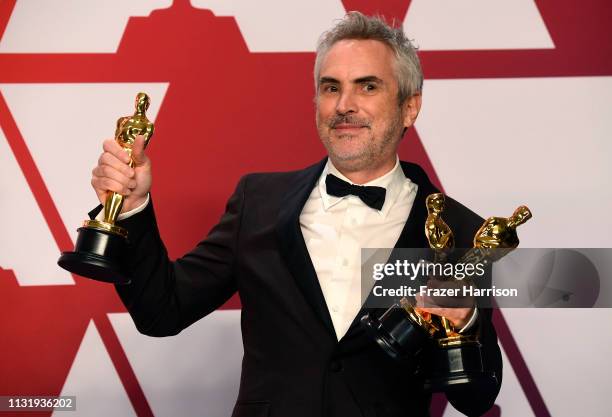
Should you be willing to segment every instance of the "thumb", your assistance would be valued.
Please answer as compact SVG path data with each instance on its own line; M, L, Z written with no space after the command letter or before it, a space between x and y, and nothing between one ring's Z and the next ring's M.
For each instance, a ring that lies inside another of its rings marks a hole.
M134 143L132 147L132 157L135 166L139 166L144 164L148 159L144 152L145 144L145 137L141 135L137 135L135 139Z

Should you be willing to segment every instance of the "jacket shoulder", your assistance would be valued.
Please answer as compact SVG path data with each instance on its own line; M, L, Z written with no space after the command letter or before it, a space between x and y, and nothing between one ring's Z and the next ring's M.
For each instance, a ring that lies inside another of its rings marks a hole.
M404 173L407 178L416 183L425 185L428 187L435 188L425 170L419 165L415 163L404 161L400 161L401 166Z
M290 171L270 172L257 172L246 174L241 178L241 182L245 183L247 188L251 190L262 190L272 194L276 191L282 191L289 187L299 183L310 182L317 179L322 171L326 160L325 159L317 163L302 169Z
M446 206L443 217L455 234L457 248L469 248L473 246L473 238L476 233L483 223L484 219L476 213L461 203L454 199L447 196L446 199Z
M445 221L451 228L455 234L456 242L456 246L466 248L472 246L472 240L474 235L483 223L484 219L469 208L455 199L445 194L446 208L442 215ZM425 192L424 198L431 193L440 192L431 182L425 170L417 164L403 161L401 163L403 171L408 178L422 187Z

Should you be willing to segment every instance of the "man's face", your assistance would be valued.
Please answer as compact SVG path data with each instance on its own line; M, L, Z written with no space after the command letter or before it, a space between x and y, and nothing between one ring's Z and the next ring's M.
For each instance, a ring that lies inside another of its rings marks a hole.
M420 105L420 96L409 98L400 106L398 99L398 84L395 67L396 59L391 49L382 42L374 40L343 40L334 44L322 61L318 82L318 91L316 99L317 111L317 126L321 140L326 148L333 163L341 170L352 171L375 168L394 163L398 145L404 128L410 126L416 118Z

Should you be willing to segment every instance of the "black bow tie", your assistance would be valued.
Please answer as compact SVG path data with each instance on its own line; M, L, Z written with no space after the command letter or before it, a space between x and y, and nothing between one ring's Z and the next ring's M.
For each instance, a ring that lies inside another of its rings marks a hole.
M327 194L339 197L343 197L350 194L358 197L367 205L372 208L379 210L383 207L386 193L386 189L382 187L353 185L329 173L326 178Z

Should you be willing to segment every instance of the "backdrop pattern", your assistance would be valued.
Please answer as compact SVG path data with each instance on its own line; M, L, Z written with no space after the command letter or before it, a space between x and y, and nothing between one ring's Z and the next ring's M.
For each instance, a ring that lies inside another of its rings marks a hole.
M116 118L131 113L135 92L145 90L152 97L150 116L157 126L149 153L154 162L154 196L162 235L173 258L190 249L217 220L239 177L247 172L298 169L325 156L314 126L312 67L317 36L348 10L381 13L401 24L420 47L425 76L424 105L418 121L401 145L400 157L421 163L444 190L483 215L508 215L517 204L528 203L536 218L521 230L523 247L612 247L611 133L612 129L612 7L607 0L453 0L290 0L130 0L1 0L0 5L0 341L0 394L77 395L78 416L228 416L236 397L241 355L239 299L233 297L224 307L173 338L155 339L138 334L111 286L76 277L55 266L59 251L72 249L77 227L97 201L88 181L103 139L112 135ZM507 310L494 314L506 365L503 387L491 416L606 416L612 413L608 400L609 348L612 344L609 310ZM439 396L431 409L434 417L459 415Z

